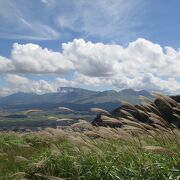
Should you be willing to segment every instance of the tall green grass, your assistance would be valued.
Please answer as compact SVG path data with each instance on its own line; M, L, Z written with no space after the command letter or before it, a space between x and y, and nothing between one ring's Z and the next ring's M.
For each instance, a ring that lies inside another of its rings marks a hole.
M21 134L15 133L0 133L0 180L17 179L61 179L90 179L106 179L104 180L119 179L178 179L180 174L179 132L178 130L166 132L152 132L153 136L132 132L124 132L124 130L120 129L115 130L110 128L95 128L88 132L75 132L70 129L66 130L47 129L47 130L41 132ZM94 133L99 133L99 137L89 136Z

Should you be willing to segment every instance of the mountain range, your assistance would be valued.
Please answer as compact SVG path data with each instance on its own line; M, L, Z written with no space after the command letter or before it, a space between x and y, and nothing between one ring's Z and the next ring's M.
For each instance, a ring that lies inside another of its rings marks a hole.
M54 93L48 93L41 95L40 95L33 93L27 93L19 92L5 97L1 97L0 100L0 109L4 109L21 110L36 108L41 109L47 109L51 110L60 107L58 106L63 106L74 109L75 110L82 111L86 111L93 107L103 108L107 110L111 110L115 108L120 106L122 101L127 101L131 103L136 104L140 102L140 96L144 96L150 98L152 98L151 94L148 92L144 90L138 91L136 91L132 89L125 89L118 92L114 90L100 91L95 91L79 88L65 87L61 87Z

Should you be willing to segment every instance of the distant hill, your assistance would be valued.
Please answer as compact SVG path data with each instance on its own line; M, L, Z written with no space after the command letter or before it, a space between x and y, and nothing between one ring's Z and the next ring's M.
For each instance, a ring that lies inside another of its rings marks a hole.
M49 93L41 95L36 94L32 93L26 93L20 92L13 94L12 95L0 98L0 108L3 109L14 109L21 110L33 108L46 109L50 109L48 110L54 109L60 106L65 106L74 109L74 110L85 111L89 110L89 108L94 107L105 108L103 109L111 110L121 105L121 101L127 101L131 103L136 104L140 102L140 96L145 96L149 98L152 98L151 94L148 92L144 90L140 91L136 91L132 89L126 89L118 92L113 90L103 91L93 91L85 89L80 88L64 87L60 87L56 93Z

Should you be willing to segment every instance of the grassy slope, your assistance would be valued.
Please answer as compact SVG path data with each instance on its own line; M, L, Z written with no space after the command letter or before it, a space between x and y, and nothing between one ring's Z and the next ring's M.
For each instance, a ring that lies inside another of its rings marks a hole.
M32 179L47 179L50 175L49 179L52 179L56 177L72 179L145 179L169 179L167 178L177 179L180 173L179 142L179 131L156 132L151 132L152 136L143 134L139 131L130 131L128 132L121 129L116 130L109 128L96 128L86 124L89 130L79 132L79 128L66 130L48 129L40 132L24 134L10 133L0 133L0 167L1 179L19 179L23 178Z

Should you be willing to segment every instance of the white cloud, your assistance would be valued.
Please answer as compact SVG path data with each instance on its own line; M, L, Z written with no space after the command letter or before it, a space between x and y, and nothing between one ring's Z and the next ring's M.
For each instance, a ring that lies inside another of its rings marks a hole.
M54 52L46 48L42 48L38 45L34 44L27 44L21 45L17 43L14 43L11 52L11 57L10 59L0 56L0 74L5 73L32 73L37 74L50 73L65 74L74 69L73 63L67 59L59 52Z
M144 39L140 38L135 41L130 43L127 47L123 47L118 45L106 45L102 43L98 43L94 44L90 42L86 42L82 39L76 40L76 39L72 42L63 44L63 55L73 62L76 70L80 73L86 76L100 78L99 81L101 81L109 83L109 80L115 86L121 88L130 88L152 90L178 93L180 86L180 79L179 81L180 73L180 50L176 50L172 48L167 48L163 49L160 45L156 44Z
M63 74L73 69L73 64L69 61L59 52L53 52L45 48L44 49L37 45L33 44L28 44L22 45L15 43L12 50L11 54L13 61L12 61L16 67L16 71L20 72L39 73L54 73Z
M10 72L8 71L13 71L14 69L14 67L11 61L8 59L4 57L0 56L0 74L3 73Z
M27 87L32 90L39 93L56 90L60 84L67 86L76 86L81 87L90 85L94 87L97 86L110 86L112 85L121 89L126 88L143 89L151 91L162 91L168 93L180 93L180 50L176 50L171 47L166 47L164 48L147 40L140 38L133 42L132 42L126 47L115 45L99 43L86 42L82 39L76 39L68 43L63 43L62 48L62 52L54 52L34 44L29 44L21 45L16 43L13 47L11 55L11 60L6 58L0 57L0 73L21 73L25 74L29 73L36 74L43 74L51 73L63 75L70 72L72 75L71 80L67 80L65 77L57 78L54 82L50 83L45 81L31 82L35 86L29 87L26 85L30 83L24 78L24 85L22 85L23 80L15 79L10 83L16 85L12 82L21 82L21 86L17 85L18 86L25 90Z
M106 76L111 76L115 74L117 70L118 63L118 59L120 56L122 52L122 47L117 45L105 45L102 43L92 44L94 43L88 42L87 43L82 39L76 39L72 42L67 43L63 43L63 55L67 58L72 61L77 71L88 76L93 76L97 77Z
M41 94L52 92L57 92L57 89L60 87L83 87L84 85L91 86L98 86L102 85L102 83L98 78L92 77L88 77L81 74L76 73L74 79L72 80L68 80L64 78L60 77L55 78L53 81L37 80L33 80L29 79L26 77L14 74L7 74L5 77L6 80L8 84L8 87L6 88L0 88L0 97L9 95L13 93L20 92L32 93Z
M138 77L138 76L133 78L123 77L116 77L112 80L112 84L116 87L120 88L121 90L122 86L124 88L131 88L139 90L147 90L151 92L162 92L170 94L178 94L180 91L180 82L177 80L173 78L169 78L165 80L164 80L159 77L157 77L147 73L148 74L142 74L142 76Z
M0 88L0 97L8 96L9 95L15 92L15 91L9 88Z
M60 79L56 80L53 82L48 82L44 80L31 80L25 77L14 74L8 74L6 77L6 79L9 84L10 88L5 89L10 91L9 92L13 93L21 91L20 92L34 93L41 94L42 94L50 92L56 92L58 87L60 86L64 86L64 82L61 81L61 83L60 83Z
M84 85L91 86L95 87L100 86L104 84L106 84L107 86L108 83L104 78L94 77L87 76L83 74L77 73L75 73L74 81L76 86L78 85L82 85L80 86Z

